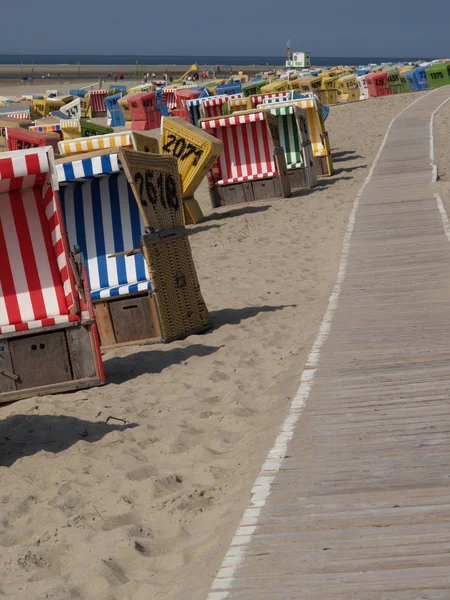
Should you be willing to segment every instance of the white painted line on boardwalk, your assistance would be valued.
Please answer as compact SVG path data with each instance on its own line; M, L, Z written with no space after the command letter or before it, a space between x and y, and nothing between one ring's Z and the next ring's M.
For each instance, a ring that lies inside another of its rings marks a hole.
M434 123L436 115L439 111L446 103L450 101L450 97L449 97L439 105L436 109L432 114L430 122L430 157L432 169L432 183L437 182L438 178L438 172L437 165L435 161L434 136ZM438 205L439 208L439 202Z
M356 214L363 194L372 177L388 138L393 125L397 118L416 103L428 95L418 98L402 110L390 123L382 143L367 177L364 182L355 199L344 240L338 275L316 339L308 357L300 381L300 385L290 407L289 411L272 448L252 488L250 502L235 533L229 549L209 593L207 600L229 600L236 572L245 559L246 552L256 528L260 514L264 507L271 492L272 485L287 453L288 445L294 434L294 430L309 397L312 387L314 378L319 362L321 349L329 334L333 317L336 311L346 273L351 237L354 229Z

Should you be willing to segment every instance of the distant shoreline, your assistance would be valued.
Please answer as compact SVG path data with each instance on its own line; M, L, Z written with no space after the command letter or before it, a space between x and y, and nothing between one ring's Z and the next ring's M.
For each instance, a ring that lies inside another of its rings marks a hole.
M49 73L53 78L59 75L61 79L68 78L72 80L78 78L82 79L99 78L106 79L108 73L118 74L123 73L126 79L132 78L136 73L136 65L87 65L63 64L59 65L51 64L34 66L17 64L13 65L7 64L0 64L0 79L19 79L23 76L28 76L32 75L32 69L34 78L41 78ZM186 65L145 65L145 72L152 73L162 77L166 69L170 73L176 78L188 71L192 64ZM278 69L285 65L231 65L232 73L237 74L239 70L251 75L264 71L268 71L274 67ZM199 70L209 70L210 74L218 65L198 65ZM144 65L138 65L138 73L144 73ZM216 76L220 78L224 71Z

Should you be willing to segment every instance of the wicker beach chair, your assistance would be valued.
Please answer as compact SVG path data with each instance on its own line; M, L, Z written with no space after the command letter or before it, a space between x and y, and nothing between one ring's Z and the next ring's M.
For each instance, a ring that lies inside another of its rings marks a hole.
M228 117L207 119L200 121L201 127L223 143L223 151L213 165L209 174L209 181L211 202L213 207L255 200L287 197L291 195L291 191L284 156L284 152L280 145L277 118L264 110L253 110L234 114Z
M79 255L73 258L67 244L51 147L3 153L0 160L0 403L39 394L55 393L95 386L105 381L86 271Z

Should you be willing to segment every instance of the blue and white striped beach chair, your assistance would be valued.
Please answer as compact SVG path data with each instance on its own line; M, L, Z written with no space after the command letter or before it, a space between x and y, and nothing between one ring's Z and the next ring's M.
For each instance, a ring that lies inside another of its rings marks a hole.
M158 337L155 333L160 330L155 322L156 308L148 297L151 292L151 285L144 257L140 252L128 256L122 253L140 248L144 226L134 195L120 166L117 153L85 158L74 156L74 161L57 164L57 174L60 187L61 201L70 247L78 246L83 254L88 271L94 310L106 312L113 333L102 329L103 316L98 317L102 346L113 346L119 343ZM135 309L136 318L142 319L142 312L146 310L151 314L151 326L145 331L141 331L138 338L130 339L130 330L119 335L120 324L116 323L117 304L111 302L128 299L134 297L135 302L127 306L127 318L130 322L131 309ZM135 295L143 297L144 303L137 301Z

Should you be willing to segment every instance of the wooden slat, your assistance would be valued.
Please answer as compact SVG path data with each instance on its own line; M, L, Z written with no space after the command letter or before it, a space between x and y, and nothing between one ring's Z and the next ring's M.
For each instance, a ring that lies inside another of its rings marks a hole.
M285 457L273 481L269 471L267 479L271 492L266 503L254 495L209 596L210 600L300 599L305 600L449 600L450 590L450 247L431 186L430 143L429 125L431 114L450 94L445 87L410 106L394 123L371 179L362 195L351 240L346 274L328 338L322 348L309 400L297 425Z

